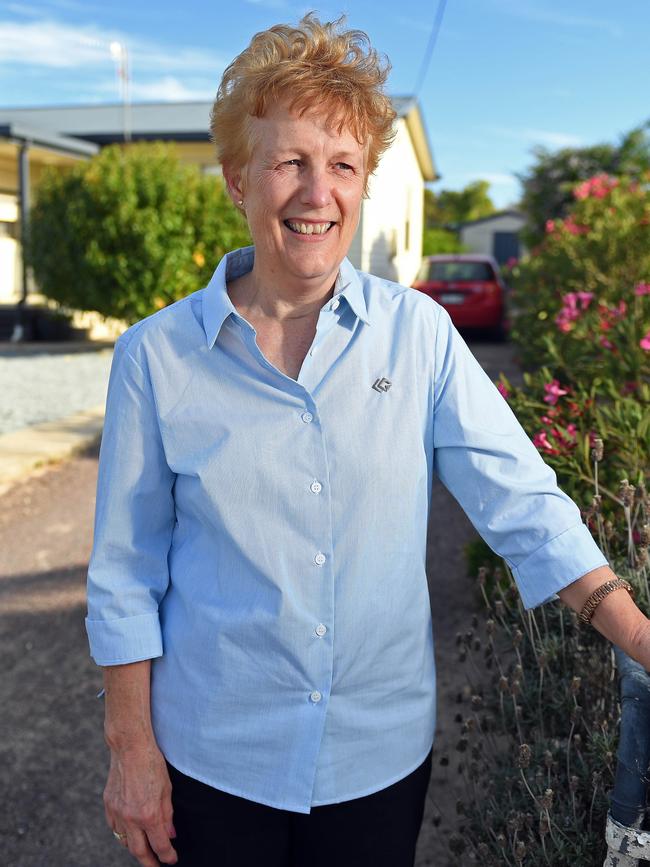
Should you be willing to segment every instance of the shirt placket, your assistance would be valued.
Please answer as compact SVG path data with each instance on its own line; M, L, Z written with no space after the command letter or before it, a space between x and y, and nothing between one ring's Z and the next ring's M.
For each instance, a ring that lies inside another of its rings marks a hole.
M305 765L305 800L310 804L333 677L335 600L334 571L333 524L329 468L326 440L317 403L313 394L302 381L314 373L316 386L321 377L313 371L302 369L299 382L285 375L267 360L257 345L253 329L240 319L240 326L247 349L266 370L276 373L278 388L298 398L299 406L295 411L296 434L296 447L311 455L311 475L296 481L296 496L304 498L305 510L317 509L312 538L305 540L303 552L298 552L296 575L298 581L306 580L312 589L309 593L312 622L306 624L305 642L309 655L306 666L312 680L302 698L314 712L313 724L305 734L310 758ZM326 335L336 326L341 300L335 297L320 313L315 337L308 357L323 350Z

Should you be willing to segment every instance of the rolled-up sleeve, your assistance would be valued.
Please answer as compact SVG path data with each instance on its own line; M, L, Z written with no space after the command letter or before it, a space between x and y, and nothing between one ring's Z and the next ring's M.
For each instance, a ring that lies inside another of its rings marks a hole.
M504 399L471 353L443 308L439 308L435 348L434 405L434 464L437 475L459 503L482 538L511 568L525 606L528 610L554 598L556 593L591 570L608 563L583 522L578 507L558 486L555 473L543 460Z
M98 665L122 664L160 656L163 652L158 606L169 584L168 555L175 519L173 487L175 477L165 459L152 389L145 365L139 364L127 348L126 333L116 343L109 380L104 427L100 450L93 546L88 573L88 613L86 624L92 656Z

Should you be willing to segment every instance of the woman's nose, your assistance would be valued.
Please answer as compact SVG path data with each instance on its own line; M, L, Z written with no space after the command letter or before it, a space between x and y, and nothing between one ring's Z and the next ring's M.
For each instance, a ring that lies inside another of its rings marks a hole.
M326 172L318 169L312 169L305 173L303 180L302 199L302 203L321 208L327 206L331 201L332 197L331 188L331 184Z

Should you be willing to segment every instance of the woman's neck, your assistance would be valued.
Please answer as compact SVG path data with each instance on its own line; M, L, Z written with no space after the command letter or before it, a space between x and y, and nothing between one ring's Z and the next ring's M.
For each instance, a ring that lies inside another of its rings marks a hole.
M333 295L335 279L329 279L320 285L307 286L299 288L285 284L281 286L273 285L276 281L271 280L261 280L254 270L228 283L228 294L235 307L247 318L251 317L284 321L302 319L317 319L321 308Z

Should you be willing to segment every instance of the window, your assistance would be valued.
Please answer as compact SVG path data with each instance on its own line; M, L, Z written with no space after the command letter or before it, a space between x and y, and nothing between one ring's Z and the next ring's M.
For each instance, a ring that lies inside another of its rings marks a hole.
M421 281L437 281L441 282L456 281L494 281L495 277L493 270L489 263L485 262L455 261L431 261L424 260L417 279Z

